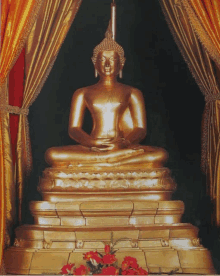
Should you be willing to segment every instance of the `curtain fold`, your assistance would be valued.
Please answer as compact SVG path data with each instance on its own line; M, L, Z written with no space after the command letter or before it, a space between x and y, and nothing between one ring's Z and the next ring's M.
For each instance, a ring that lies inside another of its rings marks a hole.
M24 181L25 177L29 175L31 169L32 161L28 121L27 117L29 108L39 94L44 83L51 70L66 35L74 19L82 0L3 0L1 8L1 44L0 67L0 179L0 264L0 272L2 267L2 260L4 245L9 236L6 227L9 229L13 219L14 208L13 204L15 197L16 188L18 187L19 207L19 216L21 220L21 207L23 192ZM7 78L10 71L24 46L26 47L26 61L23 102L21 108L15 106L9 105L9 98ZM17 153L16 168L16 179L18 186L15 183L12 153L11 152L10 128L9 123L9 113L15 114L19 114L19 124L16 153ZM36 22L36 20L39 12L39 18Z
M13 167L10 138L9 123L9 113L15 113L14 107L9 106L7 78L10 70L13 66L24 45L26 39L36 19L41 6L42 0L21 0L17 1L13 0L3 0L1 4L1 42L0 65L0 179L0 255L0 271L1 269L4 245L9 242L9 237L8 230L13 220L13 214L14 212L13 207L15 188Z
M24 82L24 73L25 53L25 49L24 47L12 69L10 71L8 79L9 95L9 105L21 107L22 105L23 100ZM11 144L13 160L13 165L15 165L16 161L16 153L17 135L18 129L19 115L15 114L10 114L10 126Z
M56 59L62 44L66 36L78 10L81 4L82 0L45 0L38 19L33 27L26 43L25 56L25 75L24 92L22 108L24 110L28 110L39 94L51 70ZM29 175L31 170L32 164L31 146L30 141L28 120L25 114L20 115L18 134L17 147L17 181L19 189L19 216L21 220L21 209L23 196L24 182Z
M206 103L202 123L202 167L207 176L207 192L215 206L214 222L220 227L220 215L219 211L220 203L220 193L219 189L220 181L219 177L220 149L219 129L220 115L220 88L215 66L214 62L210 58L210 54L200 41L197 32L195 32L191 21L188 17L188 14L185 3L188 1L176 0L159 0L166 19L175 41L191 72L205 98ZM196 0L195 3L201 2L201 0Z
M220 1L214 0L184 0L182 2L184 6L193 29L196 33L199 39L211 57L218 65L220 68Z

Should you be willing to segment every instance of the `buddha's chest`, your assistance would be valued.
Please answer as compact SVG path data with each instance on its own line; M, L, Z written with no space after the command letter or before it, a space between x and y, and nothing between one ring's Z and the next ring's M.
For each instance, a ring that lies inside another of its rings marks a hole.
M116 115L123 112L126 108L128 105L130 95L128 93L124 93L117 91L107 91L101 92L103 91L97 91L97 93L92 93L86 97L86 101L88 109L93 113L100 113L112 115Z

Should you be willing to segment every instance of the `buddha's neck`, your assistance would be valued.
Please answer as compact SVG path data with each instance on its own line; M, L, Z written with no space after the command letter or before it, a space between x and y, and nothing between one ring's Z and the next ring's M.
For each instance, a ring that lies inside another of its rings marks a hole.
M105 86L112 86L116 84L117 82L117 77L115 76L100 76L99 82L98 83Z

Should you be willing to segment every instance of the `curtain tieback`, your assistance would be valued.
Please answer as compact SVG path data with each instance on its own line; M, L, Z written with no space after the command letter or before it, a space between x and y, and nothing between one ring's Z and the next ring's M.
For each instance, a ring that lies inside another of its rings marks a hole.
M205 99L206 103L213 102L217 100L220 100L220 93L216 93L218 94L210 94L205 96Z
M4 112L15 114L20 115L20 114L24 115L28 115L29 111L29 109L27 108L21 108L17 106L7 105L0 105L0 110Z

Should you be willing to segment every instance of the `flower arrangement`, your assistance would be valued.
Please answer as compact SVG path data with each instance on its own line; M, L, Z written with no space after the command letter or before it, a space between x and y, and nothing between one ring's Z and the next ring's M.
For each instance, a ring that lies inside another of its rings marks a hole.
M114 247L107 244L104 249L105 253L104 255L99 252L95 251L90 251L84 254L83 260L86 260L86 265L80 265L77 269L74 264L67 264L62 267L61 272L64 275L148 275L148 272L138 265L137 260L138 259L128 256L125 257L120 267L118 266L118 262L115 255L116 251L112 248Z

